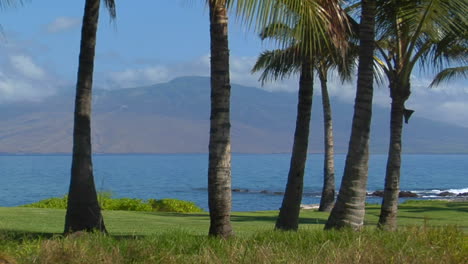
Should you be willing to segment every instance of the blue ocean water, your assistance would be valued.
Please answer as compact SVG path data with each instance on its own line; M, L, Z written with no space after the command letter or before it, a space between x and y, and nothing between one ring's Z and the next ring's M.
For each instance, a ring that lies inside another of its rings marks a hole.
M203 208L207 209L207 168L208 158L206 154L189 154L161 155L95 155L93 159L97 190L113 192L114 197L151 198L174 198L193 201ZM16 206L55 196L61 196L67 193L70 175L71 155L41 155L39 156L0 156L0 206ZM248 192L233 192L233 211L275 210L280 207L289 167L290 154L234 154L232 158L232 188L248 190ZM454 193L468 192L468 155L404 155L402 160L401 189L416 192L424 199L435 198L438 193L449 190ZM319 203L323 173L323 154L310 154L308 159L305 177L303 204ZM370 160L368 191L383 189L386 161L386 155L372 155ZM337 155L335 159L337 180L336 189L338 189L343 172L345 155ZM376 203L380 202L380 198L368 197L368 202Z

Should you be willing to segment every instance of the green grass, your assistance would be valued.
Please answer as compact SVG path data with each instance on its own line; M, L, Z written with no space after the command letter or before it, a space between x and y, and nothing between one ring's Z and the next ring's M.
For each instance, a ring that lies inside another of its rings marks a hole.
M110 211L103 211L106 225L111 234L124 234L147 235L181 229L193 234L203 234L207 232L209 224L208 213L178 213L156 212ZM468 202L426 201L414 201L401 204L398 217L399 225L404 226L412 225L441 226L453 225L458 227L465 232L468 232ZM65 210L60 209L27 208L21 207L0 207L0 230L41 233L59 233L63 231ZM277 216L277 211L265 211L263 212L232 212L232 219L233 226L237 234L246 234L260 230L272 230ZM312 210L303 210L301 213L300 228L305 230L314 229L322 229L329 214ZM365 223L367 225L373 225L377 223L381 207L377 205L367 205Z
M207 213L174 213L118 211L104 211L105 223L112 236L105 236L98 234L84 234L63 238L60 234L63 230L65 210L20 207L0 208L0 259L9 259L11 263L269 263L468 263L468 202L424 201L414 201L400 205L399 218L400 229L396 232L381 232L374 227L378 219L379 205L367 205L366 226L363 232L339 231L323 231L323 225L329 214L310 210L301 212L300 232L272 232L278 211L252 212L235 212L231 215L236 237L226 241L207 237L209 218Z
M395 232L381 232L375 229L367 229L362 232L353 232L349 230L336 231L304 230L292 232L258 231L248 236L238 236L227 240L212 238L205 235L195 235L182 231L165 232L159 235L129 237L115 236L107 236L99 234L78 234L65 237L57 236L46 238L42 236L18 237L11 233L0 233L0 264L2 257L13 263L64 263L111 263L115 264L124 263L310 263L332 263L337 264L362 263L405 263L452 264L468 263L468 244L460 231L453 227L438 228L408 227Z

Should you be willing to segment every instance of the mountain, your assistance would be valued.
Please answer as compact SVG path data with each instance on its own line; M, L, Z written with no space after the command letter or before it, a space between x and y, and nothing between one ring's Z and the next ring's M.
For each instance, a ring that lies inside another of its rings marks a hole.
M209 77L181 77L167 83L137 88L114 90L95 90L93 97L93 149L95 153L205 153L208 149L209 115ZM232 84L232 152L253 153L282 153L291 151L295 123L297 95L293 93L281 92L270 92L255 88ZM70 153L74 102L74 92L62 92L41 102L31 102L0 104L0 153ZM468 153L468 143L466 139L468 129L417 117L417 112L404 128L404 153ZM334 123L336 152L346 153L349 137L353 110L353 106L336 100L332 100ZM386 153L388 147L389 123L389 109L374 106L371 145L372 153ZM323 152L323 135L321 101L321 97L314 97L310 142L310 152Z

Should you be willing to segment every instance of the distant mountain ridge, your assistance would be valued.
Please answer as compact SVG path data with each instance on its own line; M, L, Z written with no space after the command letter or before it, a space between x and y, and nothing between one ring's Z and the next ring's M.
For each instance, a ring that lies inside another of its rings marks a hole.
M93 152L116 154L123 153L206 153L208 149L210 83L208 77L180 77L169 82L145 87L115 90L95 90L93 96ZM256 88L232 84L231 118L232 122L232 152L251 153L283 153L291 151L296 115L297 94L285 92L270 92ZM73 121L74 93L70 91L60 93L41 102L0 104L0 153L27 153L36 154L59 153L70 153ZM404 128L403 153L468 153L468 129L420 118L416 114ZM349 138L353 109L352 105L332 99L336 152L346 153ZM373 112L371 147L372 153L386 153L388 148L389 110L375 106ZM323 121L320 97L314 97L309 152L323 152Z

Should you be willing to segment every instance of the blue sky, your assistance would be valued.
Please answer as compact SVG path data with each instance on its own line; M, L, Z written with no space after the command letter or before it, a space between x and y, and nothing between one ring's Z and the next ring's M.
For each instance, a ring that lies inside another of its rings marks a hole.
M122 1L116 0L117 8L117 20L111 23L108 14L102 9L98 34L95 68L95 87L110 89L128 88L165 82L179 76L194 75L209 76L209 32L208 13L203 0L152 0ZM0 40L0 103L16 101L40 100L55 93L61 89L74 89L78 59L81 21L83 13L84 1L44 0L32 0L19 7L0 10L0 23L4 33ZM415 115L461 125L468 127L468 85L466 80L453 82L434 89L426 88L431 79L429 75L416 72L412 82L412 98L407 102L407 107L416 110ZM255 33L247 31L231 17L230 30L231 72L232 82L251 86L260 87L267 90L285 90L293 92L297 91L297 78L262 86L257 82L258 76L250 74L250 69L259 53L266 48L259 40ZM332 78L330 85L331 94L341 100L353 103L355 82L343 85ZM376 87L375 103L385 107L389 106L388 88Z

